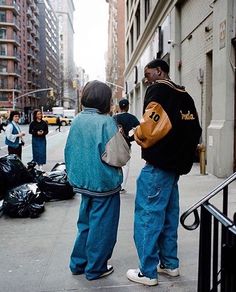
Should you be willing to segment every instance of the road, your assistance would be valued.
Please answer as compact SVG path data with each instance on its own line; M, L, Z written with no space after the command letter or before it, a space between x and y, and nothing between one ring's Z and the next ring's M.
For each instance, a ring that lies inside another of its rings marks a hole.
M65 136L68 132L71 126L67 126L61 127L61 132L56 131L57 126L49 126L49 132L47 136L47 163L45 167L45 170L50 170L58 160L62 161L65 142ZM25 143L25 146L23 147L22 156L22 160L25 164L30 161L32 160L32 155L31 136L28 132L29 128L29 125L20 125L21 129L26 133L26 135L24 139ZM7 147L5 144L5 136L3 131L0 135L0 157L6 155L7 153Z

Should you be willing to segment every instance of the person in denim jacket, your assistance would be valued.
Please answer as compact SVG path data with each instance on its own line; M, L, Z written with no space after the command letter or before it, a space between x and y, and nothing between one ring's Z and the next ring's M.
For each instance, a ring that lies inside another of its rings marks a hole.
M9 118L9 122L6 128L5 133L5 143L8 147L8 154L16 154L21 160L22 154L22 147L24 144L23 138L25 135L25 133L21 131L20 127L19 126L20 113L17 111L11 111Z
M104 83L96 80L87 83L83 90L81 101L83 109L76 117L71 126L65 149L65 160L68 179L75 192L81 194L81 201L78 222L77 221L78 232L70 260L70 269L73 275L84 274L88 280L94 280L108 275L113 272L113 267L107 264L112 255L113 249L116 243L120 208L120 194L121 184L123 179L121 167L117 165L109 165L109 161L106 158L109 151L109 147L120 134L117 126L114 120L109 114L111 110L112 100L112 94L111 89ZM117 155L114 150L110 155Z

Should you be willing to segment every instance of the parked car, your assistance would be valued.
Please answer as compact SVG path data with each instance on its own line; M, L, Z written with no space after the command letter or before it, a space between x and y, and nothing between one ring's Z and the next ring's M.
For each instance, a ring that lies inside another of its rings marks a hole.
M44 114L43 116L43 120L50 125L56 125L57 123L57 119L58 115L50 114ZM62 126L70 125L71 121L70 119L59 116L61 123Z

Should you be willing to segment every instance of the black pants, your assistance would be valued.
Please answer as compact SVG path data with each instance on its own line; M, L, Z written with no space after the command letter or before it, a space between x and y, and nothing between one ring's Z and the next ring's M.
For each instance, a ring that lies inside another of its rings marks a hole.
M8 153L9 155L12 154L16 154L21 160L22 154L22 146L20 145L16 148L14 148L10 146L8 146Z

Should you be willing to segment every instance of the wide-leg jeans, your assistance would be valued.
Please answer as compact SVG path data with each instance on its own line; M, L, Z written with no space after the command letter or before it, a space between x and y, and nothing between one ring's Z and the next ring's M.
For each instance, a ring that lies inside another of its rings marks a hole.
M147 277L152 278L150 279L157 278L157 266L159 262L167 268L172 269L179 267L179 261L177 257L177 233L179 218L179 197L178 184L179 175L172 172L164 171L149 164L146 164L142 170L137 180L137 190L135 204L134 235L134 239L138 254L140 263L139 266L142 273Z
M70 263L70 268L73 274L74 273L80 274L85 273L87 279L90 280L96 279L107 270L107 262L111 257L117 238L117 234L120 210L120 197L119 192L111 196L103 197L94 197L83 195L82 196L78 221L77 220L78 233L71 256Z

